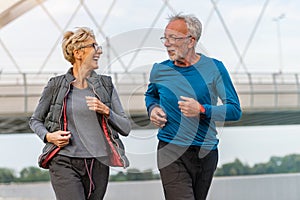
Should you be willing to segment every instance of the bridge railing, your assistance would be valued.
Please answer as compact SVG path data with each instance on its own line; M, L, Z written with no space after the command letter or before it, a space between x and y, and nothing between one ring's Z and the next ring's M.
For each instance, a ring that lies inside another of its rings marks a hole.
M271 74L263 73L241 74L234 73L232 76L233 81L240 98L243 109L259 109L263 108L268 109L289 109L300 108L300 81L299 83L300 74L295 73L281 74L275 73Z
M259 73L246 74L238 73L232 73L231 75L232 79L240 98L243 109L268 109L272 110L285 109L300 109L300 74L296 73L283 74ZM58 74L59 73L40 73L42 74L28 73L19 74L13 73L2 73L0 76L0 114L11 113L30 113L34 110L43 89L49 78ZM109 74L112 78L120 96L123 106L127 112L141 113L145 113L144 96L147 87L149 75L147 72L133 73L115 73Z
M13 113L27 113L33 111L40 96L43 88L51 76L58 75L55 73L45 73L41 74L31 73L2 73L0 76L0 114Z

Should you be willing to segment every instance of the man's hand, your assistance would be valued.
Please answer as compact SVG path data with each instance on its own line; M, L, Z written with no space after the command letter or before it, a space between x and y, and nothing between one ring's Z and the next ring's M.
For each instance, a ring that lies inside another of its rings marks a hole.
M156 126L161 128L165 126L165 124L167 121L165 112L159 107L156 107L152 109L150 116L150 121Z
M192 98L181 96L180 95L181 101L178 101L179 108L183 114L184 116L189 117L195 117L199 116L200 112L200 108L201 104L199 102Z

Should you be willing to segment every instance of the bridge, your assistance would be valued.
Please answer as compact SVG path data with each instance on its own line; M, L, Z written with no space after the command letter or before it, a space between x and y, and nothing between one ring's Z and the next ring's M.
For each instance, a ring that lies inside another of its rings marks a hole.
M97 39L103 46L104 53L100 60L100 66L105 68L105 73L111 76L118 91L123 105L135 128L147 128L151 127L147 117L144 102L144 93L147 87L150 66L141 66L144 70L136 70L140 63L152 63L165 59L164 48L159 41L168 15L184 11L196 14L204 24L204 31L197 49L207 55L221 59L226 65L231 67L229 71L239 96L244 114L239 122L227 122L225 126L236 126L292 124L300 124L300 75L298 63L299 51L299 20L298 15L299 1L295 0L287 1L276 1L264 0L252 2L238 2L213 0L209 1L198 1L192 0L182 1L160 0L127 1L121 0L74 0L70 1L52 0L1 0L0 6L0 134L21 133L31 132L28 126L28 120L36 105L43 89L50 77L65 72L66 61L62 59L60 44L63 32L82 25L91 27L95 32ZM299 174L286 175L216 178L213 182L209 199L247 199L298 199L299 191L295 187L299 185ZM124 184L123 190L128 196L128 185ZM255 156L258 151L252 151ZM10 195L19 189L14 189ZM137 197L135 192L131 197ZM142 198L146 195L141 193Z
M240 99L243 112L243 118L238 122L229 122L225 125L261 125L284 124L300 124L300 74L295 73L285 74L280 73L272 74L262 73L252 74L232 73L231 76ZM28 131L28 119L34 110L43 89L50 77L58 74L52 73L39 73L41 74L31 73L16 74L14 73L7 73L0 76L0 107L1 133L14 132L24 132ZM109 74L113 79L114 84L119 94L126 113L130 117L135 128L151 126L149 123L145 107L144 98L144 94L147 88L149 73L145 72L134 73L115 73Z
M204 25L203 34L204 39L199 41L197 51L209 55L213 53L217 58L224 60L227 66L232 66L229 70L241 101L243 116L240 121L225 123L229 126L240 125L299 124L300 96L299 69L295 68L298 49L292 49L299 46L295 45L297 37L285 33L281 34L280 23L285 17L284 13L277 13L272 20L266 11L278 11L275 4L268 0L263 0L255 3L255 9L245 17L236 12L246 7L241 7L237 4L230 4L231 11L222 7L229 4L217 1L193 2L193 6L181 4L167 0L147 1L141 4L125 5L124 1L113 0L99 1L76 0L72 6L65 2L57 0L13 0L0 2L0 29L1 33L0 44L1 61L0 66L0 133L30 132L27 122L35 107L43 88L51 76L62 73L61 67L67 64L62 58L61 51L58 47L61 41L63 32L81 24L87 25L93 29L104 50L99 66L104 67L105 73L113 77L114 83L120 95L124 108L132 120L134 127L143 128L151 126L147 118L144 102L144 93L147 87L150 64L165 59L164 48L159 39L163 34L167 15L178 13L185 9L200 16ZM286 23L295 28L290 33L297 35L296 28L297 20L287 14ZM142 14L123 15L133 7ZM262 68L269 68L268 73L253 72ZM298 1L289 1L290 7L296 7ZM141 20L140 16L144 15L145 7L148 14ZM290 66L297 70L285 70ZM196 8L201 7L205 8L200 12ZM235 24L229 29L230 22ZM231 18L233 13L239 16ZM148 4L154 9L147 9ZM282 46L282 41L289 42ZM261 41L269 45L261 45ZM128 16L128 22L123 22ZM287 71L297 71L291 74ZM140 66L141 63L148 66Z

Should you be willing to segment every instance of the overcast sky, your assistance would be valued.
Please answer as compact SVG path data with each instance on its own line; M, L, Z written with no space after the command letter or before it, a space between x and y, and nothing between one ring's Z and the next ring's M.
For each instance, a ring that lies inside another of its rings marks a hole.
M64 59L61 52L61 30L71 30L75 27L84 26L91 27L97 35L98 43L102 44L104 49L103 59L100 63L102 68L107 68L108 63L112 64L112 71L122 71L125 67L130 70L167 59L167 55L159 39L167 22L166 17L175 12L190 13L196 15L203 23L203 33L198 46L199 51L222 61L230 72L284 72L299 72L300 68L297 61L300 56L300 17L299 13L300 1L296 0L243 0L239 1L233 0L147 0L89 0L85 2L84 7L79 7L79 0L47 0L42 6L38 6L0 29L0 69L4 72L30 72L47 71L64 72L71 66ZM106 38L108 38L113 48L108 52ZM212 2L217 2L215 10ZM73 20L69 20L73 14ZM147 36L147 40L142 39Z
M61 30L71 30L75 27L84 26L91 27L96 33L98 43L103 45L104 53L100 62L101 68L107 69L108 63L112 64L111 71L122 71L125 67L130 71L139 70L168 58L163 46L159 40L167 23L166 17L175 12L179 12L195 14L202 22L204 30L198 46L199 51L222 61L230 72L280 72L295 72L300 73L298 58L300 57L300 0L216 0L218 14L213 8L212 0L85 0L86 8L82 7L74 14L79 5L80 0L47 0L44 4L33 9L4 27L0 31L0 71L4 72L65 72L71 65L64 60L61 50ZM242 131L249 130L249 137L239 138L245 136L237 127L236 135L226 141L228 135L224 136L219 147L223 148L220 163L232 161L238 153L238 158L249 163L265 161L274 154L278 155L297 152L297 138L284 135L284 139L267 135L262 139L251 142L251 138L257 139L252 134L261 134L254 127L245 129ZM34 146L31 152L24 151L32 160L24 156L21 164L9 163L17 159L11 159L14 155L5 153L1 161L3 166L15 166L30 165L36 162L36 156L32 152L40 153L36 149L41 147ZM258 153L253 153L252 143L262 142L266 150ZM9 142L2 138L2 148L16 144L15 137ZM129 151L134 153L138 151L142 154L139 146L128 145ZM240 141L248 141L249 147L239 147ZM275 131L262 127L263 134L272 133ZM23 138L18 135L18 142L27 145ZM279 128L275 127L276 131L282 132L286 131L286 127ZM107 37L113 49L107 50ZM280 25L281 37L278 37L277 25ZM297 126L288 133L296 133L299 127ZM242 55L244 65L240 65L240 55ZM273 21L280 16L285 16L278 21ZM253 27L259 22L255 33ZM262 19L258 21L260 14L262 14ZM267 5L262 13L263 5ZM149 162L148 168L154 162ZM69 19L74 15L73 21ZM136 166L133 160L132 165ZM290 138L290 142L285 140ZM139 148L138 150L129 148Z

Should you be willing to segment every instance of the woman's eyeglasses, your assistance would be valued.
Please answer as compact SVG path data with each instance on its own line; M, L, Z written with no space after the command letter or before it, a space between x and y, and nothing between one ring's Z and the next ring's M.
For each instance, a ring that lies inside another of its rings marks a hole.
M97 43L94 43L90 44L80 47L80 49L83 48L93 47L97 53L98 50L100 50L102 51L102 46L95 44Z

